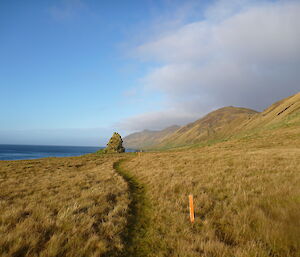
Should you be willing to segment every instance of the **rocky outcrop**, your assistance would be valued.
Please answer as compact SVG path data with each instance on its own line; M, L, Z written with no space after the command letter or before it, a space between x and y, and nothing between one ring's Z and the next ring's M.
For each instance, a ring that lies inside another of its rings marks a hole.
M125 149L122 144L123 142L123 141L120 135L116 132L115 131L113 135L110 139L107 145L107 146L104 150L105 153L121 153L125 152Z

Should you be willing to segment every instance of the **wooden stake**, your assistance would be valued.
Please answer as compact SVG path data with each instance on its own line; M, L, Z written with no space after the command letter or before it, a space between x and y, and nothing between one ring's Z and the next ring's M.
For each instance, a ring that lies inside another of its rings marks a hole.
M195 220L194 214L194 210L193 199L193 195L189 195L189 201L190 215L190 219L191 223L194 223L194 218Z

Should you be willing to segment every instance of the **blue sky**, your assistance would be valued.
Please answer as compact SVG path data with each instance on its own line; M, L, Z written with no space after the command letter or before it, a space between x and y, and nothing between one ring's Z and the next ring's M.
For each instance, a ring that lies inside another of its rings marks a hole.
M120 131L123 135L142 129L158 129L175 124L180 125L200 117L212 109L228 105L240 105L261 110L273 101L299 91L299 50L298 43L299 37L295 36L299 29L297 15L290 12L300 7L297 1L157 1L152 0L138 1L106 1L70 0L48 1L17 1L1 0L0 5L0 143L28 144L77 145L103 145L113 131ZM255 20L257 16L266 21L266 27L270 32L275 19L278 31L267 35L263 31L257 36ZM250 47L254 46L248 54L243 48L243 37L255 38L260 35L259 43L253 42ZM215 71L227 73L233 72L231 76L215 81L209 74ZM244 74L249 82L253 77L253 67L255 67L255 86L242 80L240 74ZM286 38L277 45L267 43L282 35ZM237 24L241 24L249 29L249 34L243 34ZM283 74L279 82L271 76L279 71ZM282 68L282 61L286 61L292 68ZM287 16L291 17L294 28L288 25ZM281 86L288 81L290 85L284 91ZM225 67L226 59L235 60ZM242 62L244 69L236 72ZM219 38L223 40L221 45L215 38ZM260 12L266 13L265 17L260 16ZM238 93L232 97L232 90ZM254 97L260 92L261 98ZM255 61L251 60L254 51ZM264 44L268 45L265 52ZM290 31L286 32L288 26ZM269 94L271 88L273 93Z

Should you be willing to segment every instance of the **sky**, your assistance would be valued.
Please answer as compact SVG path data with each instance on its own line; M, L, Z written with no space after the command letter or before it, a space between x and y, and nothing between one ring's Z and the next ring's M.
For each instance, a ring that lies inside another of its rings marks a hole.
M0 144L80 145L93 146L103 146L115 130L123 136L145 129L161 129L175 124L182 125L200 118L208 112L224 106L237 106L250 108L260 111L276 101L300 91L300 1L292 0L217 0L213 1L195 0L179 1L173 0L132 0L124 1L70 0L20 1L0 0Z

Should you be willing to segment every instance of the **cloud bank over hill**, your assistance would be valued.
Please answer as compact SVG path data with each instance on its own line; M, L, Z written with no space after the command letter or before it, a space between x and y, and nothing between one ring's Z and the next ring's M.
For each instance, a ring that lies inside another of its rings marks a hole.
M206 9L199 21L188 22L154 36L135 49L135 55L142 62L151 63L151 68L145 77L141 79L141 90L148 90L158 92L163 95L165 109L156 112L140 114L122 121L119 126L124 129L130 131L145 129L158 129L175 124L183 124L198 118L209 111L216 108L229 105L241 106L261 110L277 100L300 91L300 3L296 1L278 1L274 2L250 1L218 1Z

